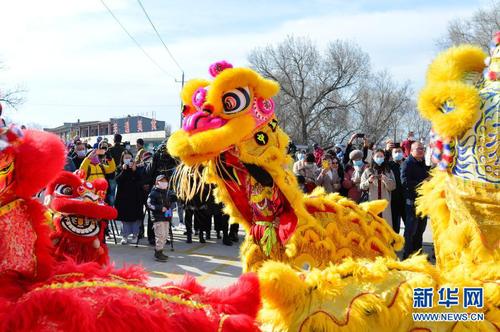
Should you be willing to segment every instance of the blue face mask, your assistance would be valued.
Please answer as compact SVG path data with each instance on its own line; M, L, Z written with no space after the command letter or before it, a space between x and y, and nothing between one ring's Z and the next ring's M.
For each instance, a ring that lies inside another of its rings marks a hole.
M380 165L378 166L382 165L385 159L386 158L380 157L377 157L373 158L374 162L378 165Z
M359 160L355 160L353 161L353 165L356 166L360 167L364 165L364 163L361 159Z
M403 159L403 154L399 152L398 153L394 153L393 155L393 159L396 161L399 161Z

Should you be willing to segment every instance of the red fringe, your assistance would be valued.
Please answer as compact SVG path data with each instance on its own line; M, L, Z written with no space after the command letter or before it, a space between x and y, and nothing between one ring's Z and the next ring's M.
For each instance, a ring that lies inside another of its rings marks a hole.
M168 289L163 286L150 289L167 294L176 295L185 299L192 298L196 301L211 306L213 309L199 309L166 301L122 288L94 287L66 289L37 288L48 283L39 283L18 301L10 303L0 299L0 331L73 331L77 332L112 331L190 331L202 332L217 331L221 325L223 332L260 331L255 323L256 314L260 306L258 279L253 273L242 276L238 282L229 288L205 292L203 287L195 282L193 277L187 276L180 284L167 284L176 287ZM144 271L136 267L114 270L110 267L102 269L95 263L77 265L73 262L69 261L56 268L57 275L51 278L50 282L70 282L87 280L102 281L115 281L119 278L128 279L126 283L143 286L146 278Z

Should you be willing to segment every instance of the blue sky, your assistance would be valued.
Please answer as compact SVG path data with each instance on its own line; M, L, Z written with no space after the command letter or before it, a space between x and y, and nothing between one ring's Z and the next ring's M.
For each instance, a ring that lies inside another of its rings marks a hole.
M125 34L108 13L99 0L17 0L0 3L0 59L7 68L0 73L0 89L20 85L26 89L26 103L16 111L7 109L6 113L20 123L34 122L49 127L72 121L103 120L114 117L155 112L158 119L170 122L175 130L179 122L179 93L180 85L150 62ZM488 1L376 1L329 1L325 0L299 1L179 1L141 0L168 46L186 73L186 78L207 77L207 65L222 58L238 66L247 64L247 55L253 48L281 42L287 35L308 36L321 47L338 38L354 41L371 56L371 66L377 69L387 68L397 80L411 80L417 92L423 81L426 67L437 51L434 41L444 33L449 20L456 17L467 17L479 7L488 5ZM180 71L169 58L143 14L136 0L104 0L114 13L154 59L171 75L180 79Z

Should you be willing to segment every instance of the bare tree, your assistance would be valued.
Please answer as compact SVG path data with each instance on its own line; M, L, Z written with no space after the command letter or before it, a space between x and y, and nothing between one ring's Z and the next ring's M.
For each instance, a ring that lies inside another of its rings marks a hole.
M414 132L416 138L422 138L426 140L429 138L429 134L431 127L431 123L421 117L417 108L415 101L412 100L409 106L406 111L403 115L400 122L397 124L397 128L395 128L393 133L395 142L399 139L403 139L410 130Z
M473 13L471 17L466 19L462 18L457 18L451 21L448 25L447 32L437 43L440 48L447 48L451 46L466 43L480 45L483 49L488 50L488 46L495 32L500 30L500 1L494 0L488 8L482 8Z
M27 91L23 89L18 87L17 88L5 90L0 90L0 103L1 103L10 107L17 110L17 106L21 105L25 100L24 96L22 94L26 92Z
M279 82L281 86L281 92L277 99L278 103L277 112L283 127L291 136L294 141L307 144L312 140L321 144L326 143L326 139L339 135L346 126L344 122L348 117L344 114L358 102L357 93L360 83L369 71L369 57L355 44L339 40L330 43L324 52L320 52L315 44L309 38L298 38L290 36L276 46L268 46L253 50L249 56L249 61L254 68L263 75Z
M14 88L7 88L3 89L0 84L0 103L11 108L15 109L25 101L23 94L27 91L26 90L18 86ZM5 66L0 62L0 71L5 70Z
M403 116L411 107L411 102L412 90L408 81L402 84L396 83L388 71L384 70L370 75L363 83L359 92L357 105L353 107L353 111L356 116L354 120L352 128L357 131L362 132L368 135L371 141L377 143L390 136L391 132L391 128L397 127Z

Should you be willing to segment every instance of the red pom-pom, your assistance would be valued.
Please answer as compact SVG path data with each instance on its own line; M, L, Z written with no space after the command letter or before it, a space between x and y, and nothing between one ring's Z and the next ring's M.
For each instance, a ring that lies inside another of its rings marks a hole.
M497 72L494 71L490 71L487 73L487 77L489 80L496 81L498 78Z
M225 61L220 61L213 64L209 67L209 72L212 77L216 77L219 73L226 69L231 68L233 68L233 65Z

